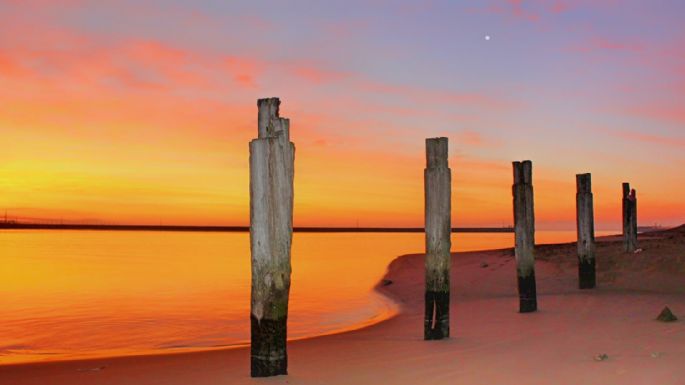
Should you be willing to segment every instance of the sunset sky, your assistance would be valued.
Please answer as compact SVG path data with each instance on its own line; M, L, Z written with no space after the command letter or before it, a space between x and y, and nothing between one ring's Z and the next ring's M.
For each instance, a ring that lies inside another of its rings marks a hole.
M685 223L685 2L678 0L620 0L364 1L242 1L0 0L0 209L11 216L119 223L245 225L249 222L248 142L256 136L257 98L275 96L282 98L281 115L291 119L291 136L296 147L295 226L422 226L423 218L424 138L449 136L453 189L453 224L457 226L511 225L511 160L532 159L538 229L574 229L575 217L575 173L592 172L598 229L619 229L621 182L629 181L638 191L640 225Z

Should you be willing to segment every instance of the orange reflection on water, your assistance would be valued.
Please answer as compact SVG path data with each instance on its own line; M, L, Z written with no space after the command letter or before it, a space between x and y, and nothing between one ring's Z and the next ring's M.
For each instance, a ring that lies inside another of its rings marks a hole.
M0 282L3 310L0 316L0 363L109 355L136 354L245 344L249 338L249 298L250 276L249 233L102 232L94 231L0 231L0 254L3 258ZM298 234L293 241L293 277L289 323L289 337L295 338L322 334L362 325L389 316L394 310L393 304L370 290L383 274L388 262L402 252L420 251L422 238L419 234L382 236L366 234ZM341 272L349 273L344 280Z
M85 357L153 353L231 346L248 343L249 337L250 258L248 233L111 232L101 231L1 231L0 236L0 253L3 259L0 275L0 295L3 309L0 315L0 364ZM402 254L422 252L425 238L422 233L368 233L318 234L296 233L293 240L292 263L293 270L289 317L289 338L299 338L355 328L389 317L395 310L395 305L372 290L391 260ZM513 234L454 234L453 251L512 247ZM573 240L574 232L537 232L538 243Z

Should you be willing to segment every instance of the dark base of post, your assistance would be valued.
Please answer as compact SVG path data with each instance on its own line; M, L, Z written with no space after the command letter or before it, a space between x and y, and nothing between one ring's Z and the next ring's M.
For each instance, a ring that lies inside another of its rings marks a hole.
M286 349L287 329L287 318L272 320L263 319L259 321L251 314L251 377L266 377L287 374L287 353Z
M445 292L427 291L425 294L425 301L424 336L424 340L439 340L449 337L449 312L450 292Z
M594 259L590 261L579 261L579 289L590 289L595 288L596 284L596 280L595 263Z
M522 313L535 312L537 310L536 284L534 272L532 272L526 277L518 276L518 287L520 303L520 308L519 312Z

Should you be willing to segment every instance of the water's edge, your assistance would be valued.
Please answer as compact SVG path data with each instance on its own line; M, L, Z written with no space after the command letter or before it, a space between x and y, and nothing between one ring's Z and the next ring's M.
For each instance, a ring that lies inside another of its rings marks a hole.
M161 356L183 354L194 354L212 351L230 350L239 349L245 349L250 346L249 342L239 342L237 343L217 346L187 347L174 347L162 349L153 349L146 351L142 351L138 350L134 352L117 354L93 354L64 356L42 360L35 360L20 362L10 362L4 363L0 362L0 367L40 365L63 362L86 362L107 359L115 359L135 357L142 357ZM288 342L314 339L334 335L349 333L370 327L387 321L397 316L401 313L401 305L393 299L379 290L383 279L382 277L369 293L373 297L381 302L383 306L380 312L368 319L339 329L331 330L321 333L301 336L292 338L288 338ZM405 255L401 255L393 259L391 263L400 258Z
M24 361L0 363L0 367L5 367L21 365L41 365L56 362L63 362L88 361L129 357L161 356L168 355L203 353L201 352L235 349L244 349L250 346L248 341L230 344L214 346L182 347L159 348L146 350L111 352L104 354L91 353L82 355L74 354L40 360L36 359L29 361ZM374 299L379 302L378 311L371 318L336 329L287 339L290 341L296 341L313 339L322 337L347 333L367 328L387 321L402 313L402 306L397 300L392 298L383 288L382 284L390 266L396 261L404 256L418 253L405 253L392 259L387 266L384 273L369 292L368 302L372 303ZM500 250L507 250L512 248L496 248L494 249L469 250L468 253L488 252ZM570 242L548 244L549 246L564 244Z

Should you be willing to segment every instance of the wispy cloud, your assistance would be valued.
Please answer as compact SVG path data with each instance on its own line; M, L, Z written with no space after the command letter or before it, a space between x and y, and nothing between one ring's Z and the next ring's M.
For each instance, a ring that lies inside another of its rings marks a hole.
M461 146L466 146L482 148L483 147L498 147L502 145L501 141L495 138L489 137L480 133L476 131L470 130L463 130L452 135L456 143Z
M680 148L685 147L685 137L665 135L654 133L647 133L634 131L603 128L601 130L615 137L643 144L649 144L656 145L660 147L667 147Z
M620 40L616 39L614 40L598 36L596 36L580 44L575 44L570 47L571 51L586 53L595 53L599 52L610 53L614 53L618 52L639 53L644 52L645 48L643 44L638 41Z
M533 23L538 23L542 21L547 21L563 14L580 10L601 10L618 5L617 0L495 0L485 8L486 12L505 16L514 20Z

